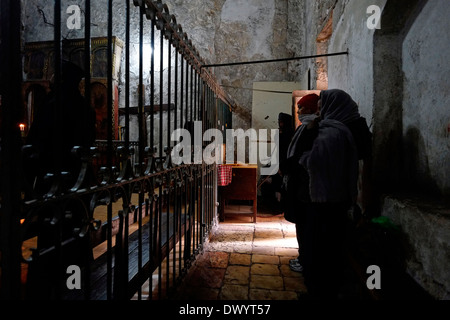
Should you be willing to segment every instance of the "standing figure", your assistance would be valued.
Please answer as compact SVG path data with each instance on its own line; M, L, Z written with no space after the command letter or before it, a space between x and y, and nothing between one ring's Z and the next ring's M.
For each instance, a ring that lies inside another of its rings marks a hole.
M320 112L320 120L311 122L318 132L310 150L303 153L300 159L300 163L308 172L310 202L305 205L304 266L303 274L308 291L313 298L324 299L338 299L339 290L342 285L343 274L345 263L344 247L345 243L348 218L348 210L356 203L358 192L357 182L359 173L359 160L365 158L370 154L371 146L371 134L364 118L360 116L358 106L348 94L339 89L321 91L319 104Z
M298 103L298 118L301 123L295 131L294 135L288 147L285 161L280 163L280 171L283 176L283 189L286 195L284 210L285 219L290 222L295 223L299 254L297 258L289 261L290 269L296 272L303 272L303 241L305 222L305 204L310 202L309 191L309 181L306 169L300 165L299 161L304 152L311 149L312 143L317 135L317 130L316 126L307 126L317 119L319 95L313 94L309 94L300 99Z

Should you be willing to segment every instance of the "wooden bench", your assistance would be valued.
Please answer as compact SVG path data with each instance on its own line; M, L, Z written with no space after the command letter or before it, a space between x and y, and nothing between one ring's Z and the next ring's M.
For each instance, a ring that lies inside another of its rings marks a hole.
M100 229L85 238L69 237L62 243L60 248L51 247L40 249L35 261L29 264L24 275L24 296L28 299L53 299L61 295L63 300L106 300L108 282L113 286L112 290L114 299L131 299L141 287L152 275L162 262L184 237L185 245L183 249L177 253L185 262L190 260L192 253L190 248L191 232L194 225L194 203L192 208L188 208L186 213L183 208L178 213L163 211L158 214L155 206L152 210L145 210L145 203L140 211L138 207L127 216L128 222L123 214L113 218L111 227L112 233L111 249L108 254L106 231L108 227L106 222L102 224ZM70 265L78 265L82 271L82 290L68 290L64 285L69 275L62 272ZM93 254L94 248L103 246L102 253ZM138 225L139 220L138 212L142 212L140 229ZM59 287L60 292L55 291L55 287ZM130 234L125 237L126 229ZM64 254L59 257L59 251Z

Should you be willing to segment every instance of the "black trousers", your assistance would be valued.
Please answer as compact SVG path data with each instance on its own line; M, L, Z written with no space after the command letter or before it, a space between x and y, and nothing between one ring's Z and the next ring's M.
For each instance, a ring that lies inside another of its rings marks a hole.
M304 234L302 239L303 273L308 292L312 298L323 299L337 299L339 290L342 285L343 273L345 268L344 247L346 235L346 228L348 204L340 203L310 203L306 205L305 215Z

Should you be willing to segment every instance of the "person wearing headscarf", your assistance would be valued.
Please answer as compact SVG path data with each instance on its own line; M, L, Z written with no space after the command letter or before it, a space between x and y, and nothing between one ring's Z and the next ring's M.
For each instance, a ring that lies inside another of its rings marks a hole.
M357 182L359 169L359 159L363 158L370 149L370 133L364 118L359 114L358 106L348 93L337 89L322 91L320 97L320 117L312 123L318 132L310 150L302 153L299 163L308 172L310 202L305 205L304 270L305 285L312 297L334 299L338 297L345 262L343 250L348 211L355 202L358 194Z
M290 269L296 272L303 272L302 262L303 258L303 240L305 223L304 222L305 217L302 203L310 202L308 188L309 182L306 170L299 164L299 160L303 152L310 149L317 132L312 125L308 130L309 125L318 118L318 106L319 96L315 94L309 94L298 100L298 111L297 113L300 124L296 130L287 150L286 161L280 165L280 170L283 174L285 195L284 218L288 221L296 224L296 233L299 250L298 257L289 261Z

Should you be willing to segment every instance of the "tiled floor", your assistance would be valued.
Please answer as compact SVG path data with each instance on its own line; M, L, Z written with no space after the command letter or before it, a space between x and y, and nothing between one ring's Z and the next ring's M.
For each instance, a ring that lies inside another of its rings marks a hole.
M298 300L306 291L301 273L291 271L288 264L290 259L297 257L298 251L295 229L295 225L286 221L282 215L258 212L257 223L252 223L250 217L243 214L251 209L245 206L231 206L227 208L226 220L218 225L205 245L203 251L189 271L173 299L192 300Z

